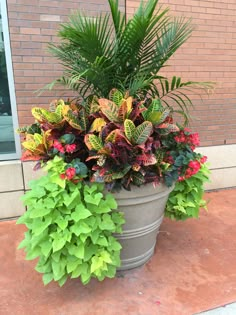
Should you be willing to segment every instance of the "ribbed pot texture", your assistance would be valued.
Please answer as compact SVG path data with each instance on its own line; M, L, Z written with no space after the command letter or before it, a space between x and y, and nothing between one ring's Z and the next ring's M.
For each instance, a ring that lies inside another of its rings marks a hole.
M133 186L131 191L127 191L123 190L119 193L115 193L114 196L118 204L118 210L124 213L126 222L123 228L123 233L115 235L122 245L121 256L121 267L117 270L128 270L145 264L153 255L159 228L163 220L166 203L169 195L173 188L173 187L168 188L163 184L159 184L154 189L153 184L148 184L140 187Z

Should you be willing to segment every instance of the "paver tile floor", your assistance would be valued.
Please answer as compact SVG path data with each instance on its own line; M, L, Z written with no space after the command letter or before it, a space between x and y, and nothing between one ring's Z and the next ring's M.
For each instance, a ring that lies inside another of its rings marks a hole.
M200 219L183 222L173 222L166 219L161 227L154 256L145 266L129 271L120 273L115 279L108 279L101 283L93 279L87 286L83 286L77 279L70 280L60 289L55 282L44 287L40 275L34 269L35 261L24 261L24 251L15 249L23 237L24 226L20 225L16 226L14 221L0 221L0 242L1 246L0 255L0 315L7 315L161 315L192 315L236 301L236 189L231 189L207 193L205 198L210 199L209 212L202 211Z

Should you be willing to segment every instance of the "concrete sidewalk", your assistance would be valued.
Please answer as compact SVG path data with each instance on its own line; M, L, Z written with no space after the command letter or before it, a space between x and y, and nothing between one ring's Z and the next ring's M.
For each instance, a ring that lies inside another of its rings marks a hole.
M236 303L230 303L232 304L225 305L218 308L213 309L208 311L197 314L194 315L235 315L236 313Z
M231 303L236 301L236 189L229 189L216 192L207 193L206 198L210 200L208 213L203 211L199 220L191 220L184 222L173 222L169 220L164 221L158 238L155 255L144 267L121 273L114 279L108 279L101 283L94 280L88 285L84 287L77 278L69 281L60 289L55 282L44 287L40 275L34 269L35 262L24 261L24 251L15 249L23 237L24 226L16 226L14 221L6 221L0 222L0 295L1 299L0 308L0 315L127 315L192 315Z

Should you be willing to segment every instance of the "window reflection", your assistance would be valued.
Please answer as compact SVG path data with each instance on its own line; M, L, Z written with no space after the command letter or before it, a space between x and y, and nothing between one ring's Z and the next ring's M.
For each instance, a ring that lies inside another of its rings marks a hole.
M7 154L16 152L14 138L14 132L12 114L11 109L11 105L9 91L9 86L7 73L6 60L4 42L3 27L2 23L1 6L0 9L0 154Z

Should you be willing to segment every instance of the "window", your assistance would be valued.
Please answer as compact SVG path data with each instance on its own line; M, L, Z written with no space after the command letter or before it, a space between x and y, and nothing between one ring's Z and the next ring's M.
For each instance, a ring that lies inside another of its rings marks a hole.
M17 114L13 76L11 56L9 37L8 22L7 16L6 1L4 0L0 0L0 160L17 159L20 155L20 145L19 136L15 132L16 128L18 127Z

